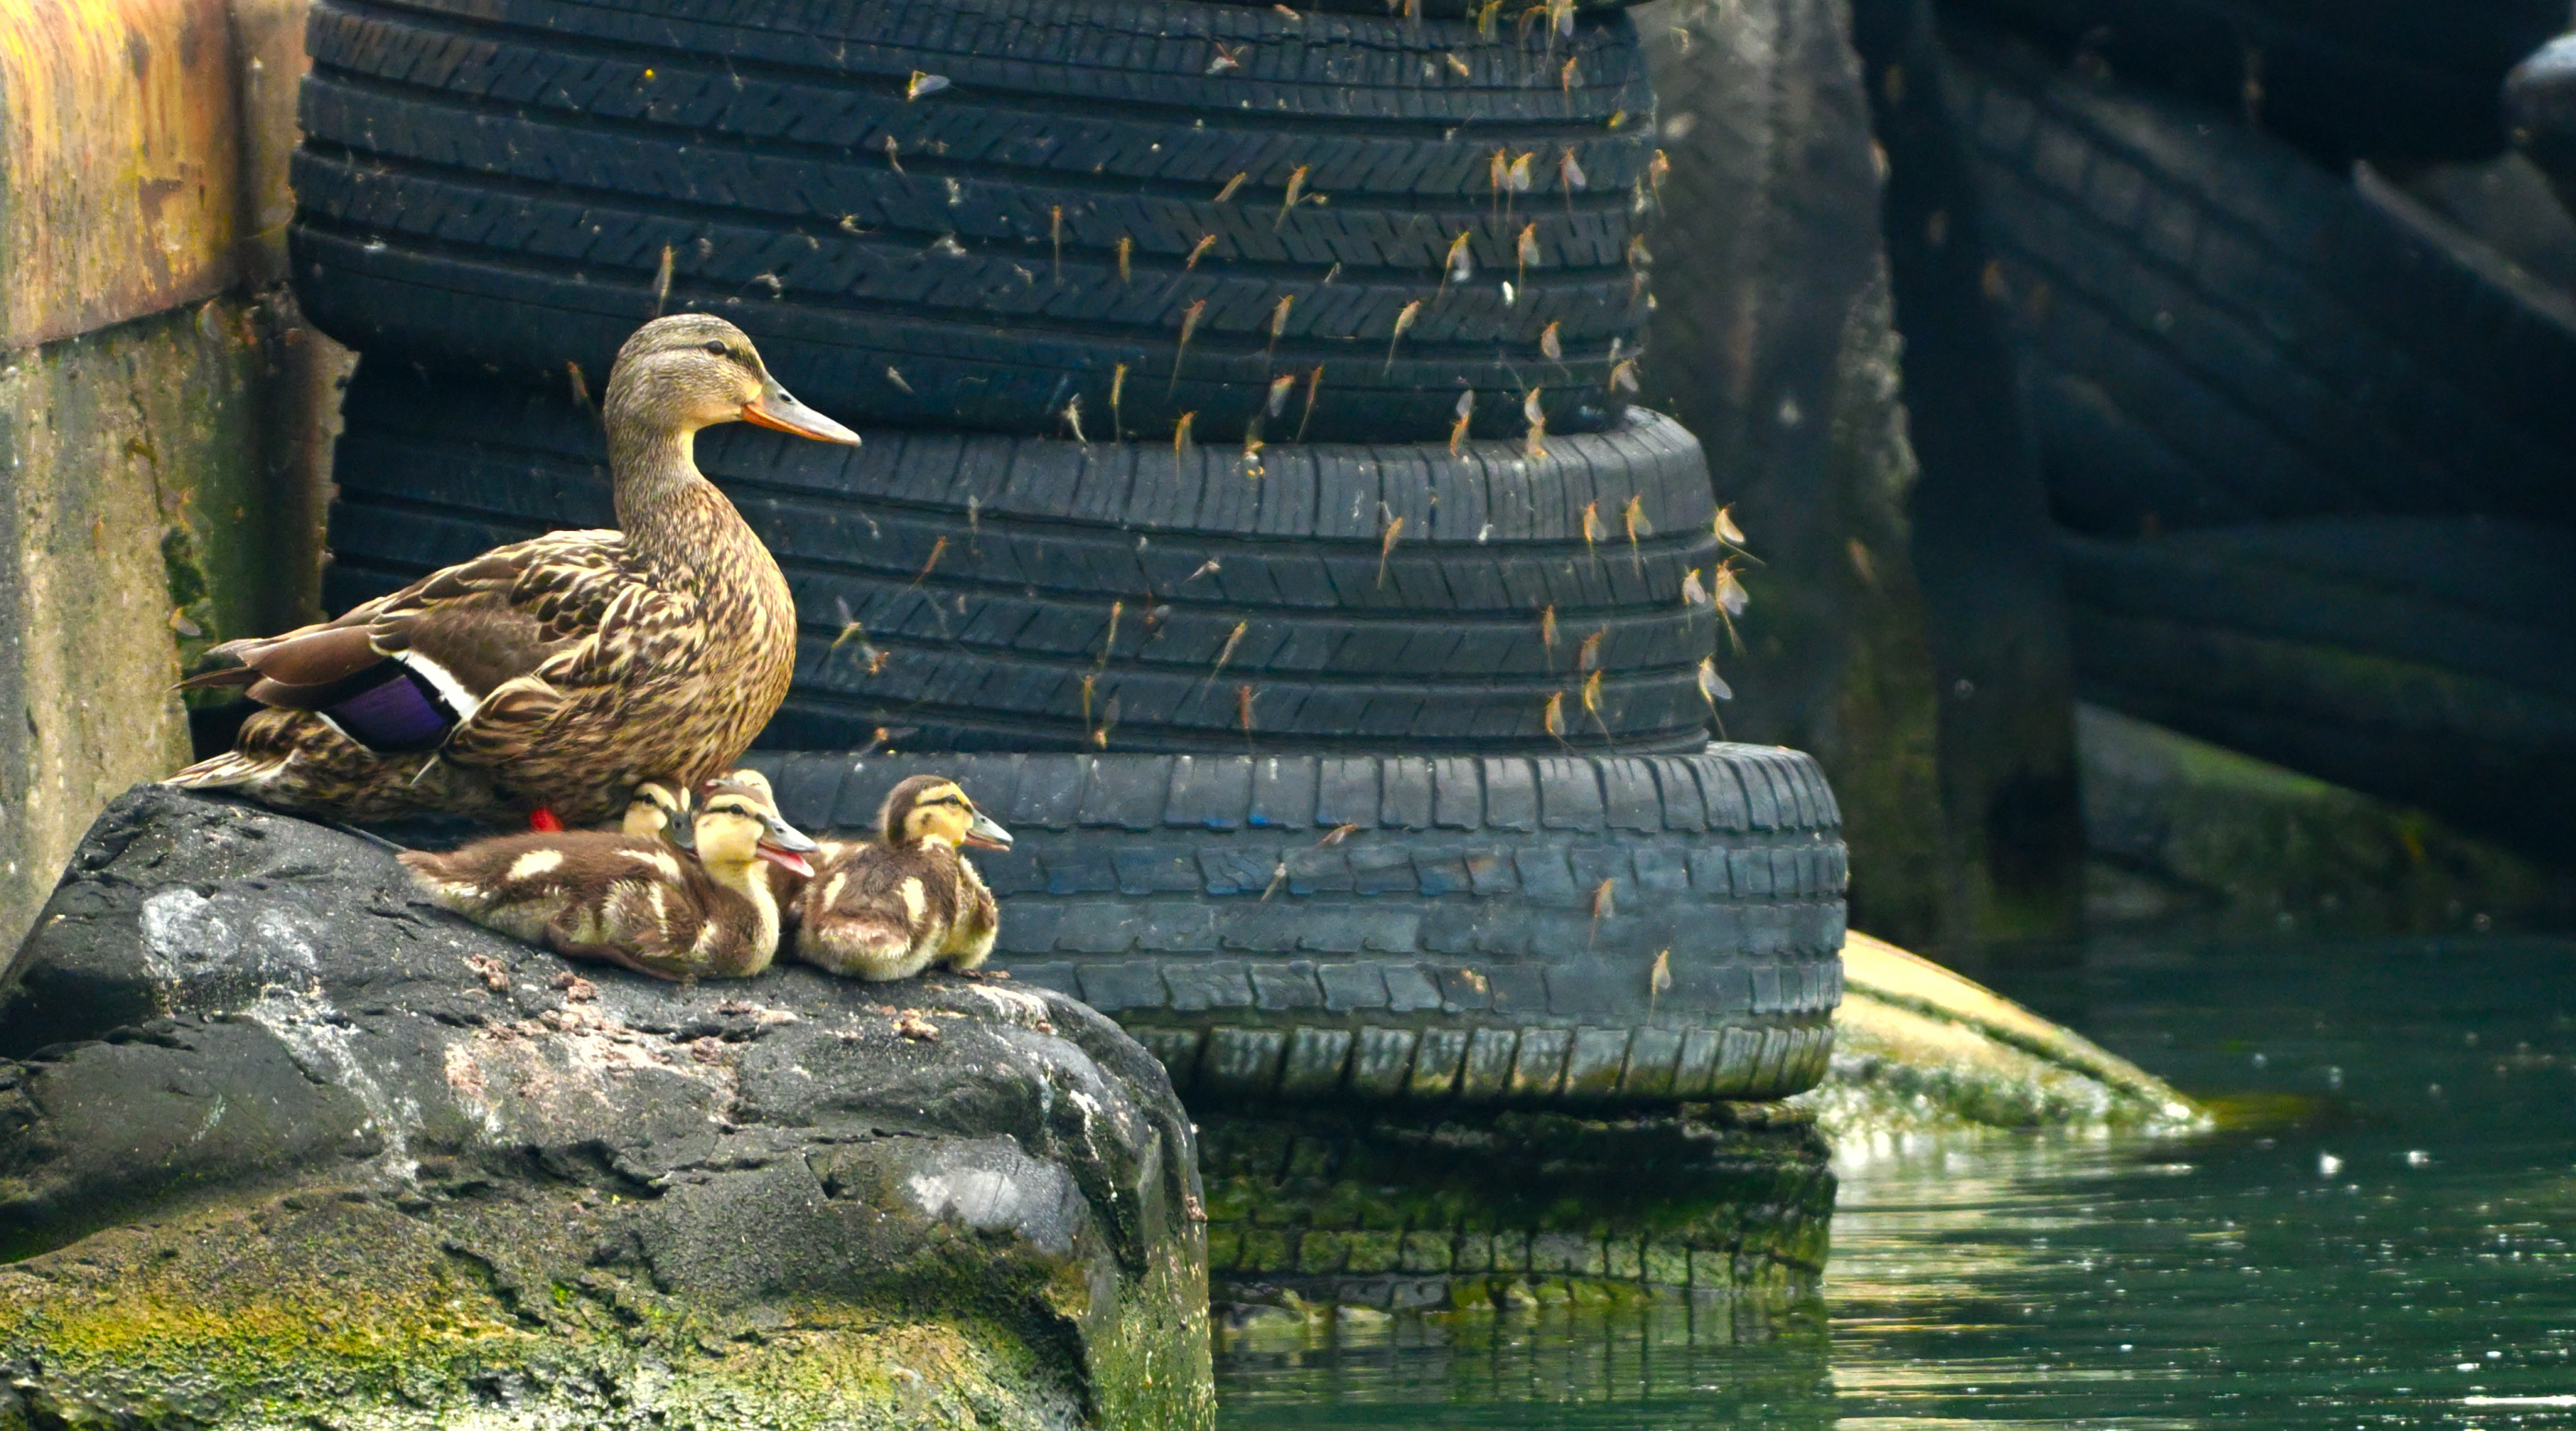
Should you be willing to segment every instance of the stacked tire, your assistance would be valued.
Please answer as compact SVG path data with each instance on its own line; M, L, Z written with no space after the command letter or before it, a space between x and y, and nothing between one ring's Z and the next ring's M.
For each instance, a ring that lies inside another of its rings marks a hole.
M836 0L787 7L641 0L321 0L312 12L292 248L301 298L316 323L356 348L557 381L570 365L601 376L622 337L658 307L708 310L737 321L816 406L858 425L918 424L1168 442L1186 413L1193 439L1446 440L1464 399L1473 435L1519 434L1529 404L1553 433L1604 429L1618 418L1644 327L1653 105L1634 27L1623 15L1551 25L1316 14L1194 0Z
M1718 503L1700 446L1671 420L1627 404L1641 350L1659 158L1635 25L1615 9L1350 14L1201 0L730 0L319 0L292 247L306 311L366 356L345 402L326 597L341 607L533 531L608 522L610 486L590 390L624 335L659 309L704 309L738 322L806 401L866 433L856 450L711 429L695 450L788 572L802 623L796 686L762 744L789 818L813 828L863 828L902 774L944 770L1022 838L980 865L1005 906L1000 964L1091 1000L1138 1032L1195 1100L1634 1105L1786 1097L1821 1078L1839 986L1843 868L1838 811L1812 760L1789 751L1711 744Z
M2417 806L2556 862L2572 850L2555 796L2576 774L2576 644L2564 619L2576 557L2576 487L2566 479L2576 427L2576 296L2541 282L2442 217L2372 163L2328 165L2228 106L2138 81L2151 64L2109 78L1952 15L1949 74L1995 257L1989 288L2017 335L2057 524L2080 696L2363 792ZM2524 44L2537 11L2506 2L2443 6L2372 0L2317 23L2333 29L2441 32L2413 52L2426 66L2466 65L2457 47L2485 47L2475 66L2491 116L2501 32ZM2443 132L2420 91L2350 91L2429 138ZM2155 7L1961 0L1960 8L2017 18ZM2288 13L2262 0L2194 1L2167 12Z
M2213 0L1955 0L1958 8L2023 31L2059 54L2177 92L2211 108L2235 112L2335 164L2368 155L2414 160L2484 158L2504 148L2507 130L2498 92L2515 65L2569 26L2569 7L2557 0Z

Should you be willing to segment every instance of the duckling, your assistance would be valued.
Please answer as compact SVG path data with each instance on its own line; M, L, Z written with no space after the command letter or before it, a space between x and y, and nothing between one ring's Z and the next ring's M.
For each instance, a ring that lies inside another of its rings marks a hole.
M690 812L692 802L685 787L664 780L648 780L637 785L621 821L620 832L629 837L680 842L688 837L682 821ZM725 777L730 780L757 773L744 771ZM761 788L766 791L765 780Z
M788 584L764 543L693 462L693 435L706 426L742 420L820 441L857 444L860 436L790 397L738 327L708 314L674 314L643 325L620 348L602 405L618 529L551 532L449 567L319 625L215 647L220 667L182 681L183 689L237 688L267 709L243 723L232 750L183 769L166 782L184 788L237 790L274 807L359 823L419 812L456 814L552 830L606 823L637 780L660 777L690 787L730 768L782 703L796 664L796 615Z
M810 877L804 854L817 846L778 816L764 788L722 779L707 783L689 825L684 849L664 838L606 831L508 836L485 840L446 854L411 851L399 856L430 899L468 918L575 959L607 961L661 979L748 978L768 968L780 941L781 911L764 868L771 863Z
M878 981L911 977L937 961L963 972L978 968L989 954L998 932L998 906L959 847L1009 849L1011 834L980 812L952 779L923 774L901 781L881 808L875 840L836 847L803 889L794 954L830 972Z
M766 862L757 873L766 878L782 918L782 937L796 928L800 896L813 870L844 848L840 841L822 840L807 852L808 867L800 871L779 861ZM673 839L686 848L688 832L685 826L674 827L676 820L663 802L677 798L679 811L688 809L687 795L661 782L647 782L637 788L636 803L630 805L625 825L625 833L652 836L671 829ZM721 778L750 792L763 806L774 812L777 807L772 787L765 776L752 768L731 771ZM648 811L643 804L649 800L657 807Z

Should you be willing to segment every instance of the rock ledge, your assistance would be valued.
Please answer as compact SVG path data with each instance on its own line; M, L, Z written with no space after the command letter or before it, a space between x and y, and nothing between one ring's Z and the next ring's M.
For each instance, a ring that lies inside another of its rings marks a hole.
M952 979L870 987L789 968L752 982L677 988L623 975L578 979L553 956L464 924L417 901L389 853L354 836L250 807L143 786L101 815L0 988L0 1425L782 1427L965 1423L993 1427L1210 1425L1205 1246L1190 1127L1158 1063L1090 1009L1047 991ZM935 1040L904 1035L891 998L937 1029Z

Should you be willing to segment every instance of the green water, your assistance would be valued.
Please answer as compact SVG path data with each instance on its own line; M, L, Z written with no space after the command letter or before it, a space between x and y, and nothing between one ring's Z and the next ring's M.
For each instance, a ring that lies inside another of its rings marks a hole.
M1219 1389L1227 1431L1298 1427L1648 1428L1751 1427L2576 1427L2576 942L2486 938L2342 945L2092 949L2081 969L1996 978L2007 990L2197 1094L2228 1099L2245 1125L2200 1139L2154 1142L2005 1140L1913 1147L1876 1162L1845 1162L1823 1304L1764 1321L1675 1307L1598 1322L1515 1320L1447 1327L1402 1322L1347 1331L1333 1346L1220 1355Z

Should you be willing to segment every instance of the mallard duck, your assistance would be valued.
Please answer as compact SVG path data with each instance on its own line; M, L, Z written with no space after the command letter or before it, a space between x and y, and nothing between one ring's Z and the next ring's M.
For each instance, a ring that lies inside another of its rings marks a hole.
M273 806L357 822L426 810L498 820L524 816L538 830L598 824L615 817L638 780L661 779L687 789L729 768L783 701L795 660L795 614L788 586L765 546L693 461L693 434L705 426L740 420L819 440L857 444L859 436L797 402L768 373L747 337L713 316L683 313L645 324L620 349L603 405L619 530L563 531L502 547L353 609L336 621L214 648L230 665L181 683L191 689L236 686L270 709L245 722L231 751L179 771L170 785L236 789Z
M765 871L773 864L810 876L803 854L816 846L782 819L760 789L721 779L705 786L681 850L659 837L600 831L506 836L479 841L447 854L407 850L399 857L431 900L476 922L576 959L600 960L664 979L750 977L769 967L781 937L780 909Z
M999 929L997 904L959 847L1009 849L1011 834L980 812L953 779L921 774L897 783L881 808L875 840L833 846L803 889L794 952L797 957L835 973L876 981L911 977L937 961L961 971L973 970L987 958Z

